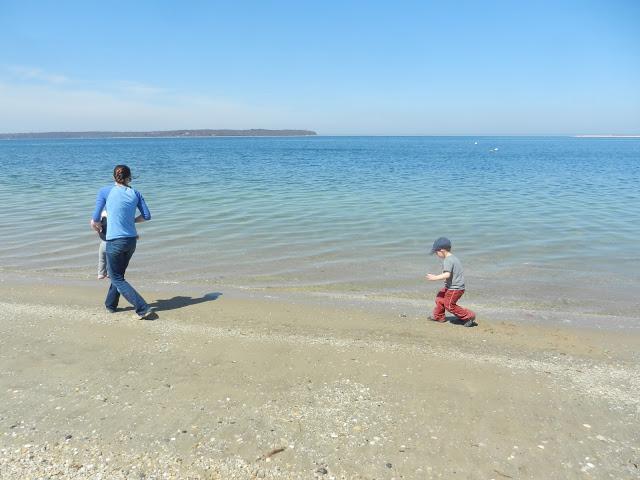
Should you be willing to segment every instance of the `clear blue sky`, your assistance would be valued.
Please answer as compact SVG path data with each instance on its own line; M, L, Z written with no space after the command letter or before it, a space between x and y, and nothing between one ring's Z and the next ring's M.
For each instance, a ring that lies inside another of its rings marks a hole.
M308 128L323 134L455 134L513 134L640 133L640 0L576 1L479 1L358 2L326 0L322 2L89 1L50 1L0 0L0 132L84 130L137 130L199 128Z

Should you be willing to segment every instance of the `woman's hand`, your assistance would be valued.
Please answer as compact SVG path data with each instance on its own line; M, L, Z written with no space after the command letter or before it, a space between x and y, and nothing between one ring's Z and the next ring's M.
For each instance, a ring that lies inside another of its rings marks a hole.
M102 223L100 222L95 222L92 218L90 221L90 225L92 229L99 233L102 231Z

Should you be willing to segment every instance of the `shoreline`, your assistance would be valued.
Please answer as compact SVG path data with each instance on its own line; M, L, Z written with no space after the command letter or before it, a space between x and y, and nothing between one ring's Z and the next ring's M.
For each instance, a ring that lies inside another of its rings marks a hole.
M301 304L258 294L251 297L224 291L181 295L174 289L140 292L159 309L157 321L132 321L130 308L110 315L101 308L105 285L65 285L4 281L0 282L0 328L0 400L6 407L0 417L0 477L14 479L58 474L58 478L199 478L585 478L630 478L638 474L639 443L636 425L640 414L638 334L531 325L485 319L475 329L429 323L421 319L351 308L342 304Z
M327 285L302 285L284 284L278 285L239 283L233 279L209 279L199 278L188 280L181 278L174 280L152 279L153 275L136 269L134 264L129 277L139 290L151 294L222 291L239 299L267 299L279 302L295 304L307 308L321 308L326 305L374 314L381 313L395 317L399 316L416 320L424 319L430 314L439 285L419 278L405 289L386 289L369 285L367 289L362 288L366 283L349 282L338 288ZM580 299L572 299L570 291L559 293L550 287L546 289L557 294L559 298L551 298L536 291L535 295L526 296L526 288L518 290L513 298L501 296L502 287L495 288L487 287L481 284L465 294L461 303L476 312L480 320L487 319L510 322L520 326L531 325L552 328L616 332L626 332L632 335L640 335L640 324L638 317L623 315L624 309L614 312L581 307ZM93 274L74 272L31 271L25 272L4 269L0 271L6 282L27 287L95 288L106 290L108 284L104 281L96 280ZM631 291L618 297L625 299L633 297Z
M22 132L0 133L0 139L20 140L53 139L111 139L118 138L122 139L131 138L199 138L222 137L260 137L297 136L313 136L317 135L316 131L299 129L187 129L179 129L175 130L137 131L66 131L46 132Z
M590 135L586 134L588 135L575 135L574 138L640 138L640 135L618 135L614 134Z

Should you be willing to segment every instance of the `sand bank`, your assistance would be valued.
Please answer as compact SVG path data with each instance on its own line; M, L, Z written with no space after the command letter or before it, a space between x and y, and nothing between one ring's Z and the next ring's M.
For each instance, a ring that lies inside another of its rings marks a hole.
M483 319L476 329L430 323L415 315L400 316L243 297L224 292L155 293L146 297L159 308L156 321L134 321L131 309L108 315L101 307L105 285L92 283L88 287L1 282L0 297L0 479L47 478L149 479L154 478L334 478L375 479L470 478L638 478L640 471L640 376L638 335L529 326Z

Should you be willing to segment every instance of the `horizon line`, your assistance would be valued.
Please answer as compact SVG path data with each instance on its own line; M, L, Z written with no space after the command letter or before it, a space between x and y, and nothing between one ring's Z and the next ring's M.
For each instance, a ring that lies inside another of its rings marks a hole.
M284 128L280 129L255 128L243 129L221 128L212 129L207 128L190 129L144 130L61 130L14 132L0 132L0 136L54 135L58 134L62 135L121 134L157 134L177 132L281 132L292 132L292 135L281 134L272 136L341 137L561 137L584 138L640 138L640 133L501 133L319 133L313 130ZM164 138L209 138L220 137L251 136L258 137L271 135L192 135L188 133L183 135L169 135ZM154 137L128 137L131 138L161 138L161 136ZM115 136L105 138L127 138Z

